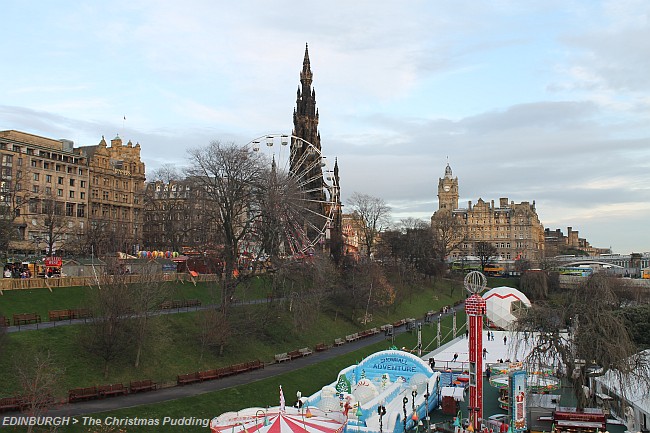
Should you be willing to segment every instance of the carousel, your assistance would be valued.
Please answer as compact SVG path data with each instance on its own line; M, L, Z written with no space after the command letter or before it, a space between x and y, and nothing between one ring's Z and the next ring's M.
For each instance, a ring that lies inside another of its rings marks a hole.
M499 393L498 402L501 409L507 411L509 410L509 391L510 377L513 372L521 371L525 368L522 362L516 362L512 363L499 363L490 365L490 377L489 381L490 385L498 389ZM527 376L526 387L530 393L538 394L547 393L559 389L561 380L554 376L553 370L549 368L541 368L527 371Z
M210 422L210 428L213 433L297 433L340 433L344 430L347 420L344 414L340 412L326 412L316 408L274 407L276 408L250 408L235 412L227 412L214 419Z

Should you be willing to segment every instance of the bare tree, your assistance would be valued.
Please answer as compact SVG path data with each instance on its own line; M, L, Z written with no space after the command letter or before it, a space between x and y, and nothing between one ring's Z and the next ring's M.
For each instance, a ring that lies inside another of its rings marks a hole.
M227 318L230 305L233 299L236 283L233 273L237 269L242 243L255 228L253 223L259 219L259 209L256 203L262 189L267 186L263 184L264 170L259 154L231 144L225 145L216 141L206 147L190 151L190 167L187 172L196 187L202 190L207 203L205 217L206 222L213 223L219 230L224 246L225 275L221 292L221 311Z
M390 220L390 207L386 205L383 199L355 192L349 200L349 205L354 215L361 221L362 238L367 258L371 258L374 251L375 245L380 233L388 227Z
M103 363L103 371L104 379L108 377L110 364L116 360L127 356L132 347L135 337L133 322L130 316L134 313L131 298L131 289L126 283L125 277L113 263L107 263L107 272L99 278L98 284L93 290L90 306L92 317L90 323L82 328L80 339L81 345L85 350L101 359Z
M181 173L177 166L172 164L163 164L162 166L152 172L150 176L150 181L160 181L164 184L168 184L172 182L180 181L182 177Z
M23 391L22 398L25 412L30 416L38 417L44 414L55 402L54 398L63 374L63 370L52 358L49 352L45 353L36 352L30 355L22 352L19 358L14 359L16 372L19 383ZM26 428L28 432L32 432L34 427L30 425Z
M588 377L604 374L609 371L614 372L621 384L620 389L627 389L632 382L640 382L646 386L650 386L650 368L647 357L639 356L638 348L631 337L624 318L619 312L618 303L615 293L616 280L600 274L595 274L582 285L569 291L566 296L554 302L536 302L519 317L515 325L516 330L521 331L522 339L520 343L532 348L525 362L535 368L542 366L558 366L565 371L573 386L578 408L583 408L589 403L585 389L589 382Z
M231 336L233 331L229 322L222 312L211 307L210 309L199 311L196 316L198 333L198 338L201 348L201 360L205 351L211 349L219 347L219 355L223 355L223 349Z
M536 270L534 271L526 271L521 275L520 282L520 288L523 293L532 300L543 300L548 297L549 287L549 277L546 271Z
M475 244L474 249L475 254L479 259L482 271L487 265L491 264L498 255L498 251L496 247L492 244L488 242L480 241Z
M338 281L338 274L329 257L321 254L315 254L312 258L300 261L286 261L275 276L275 282L278 289L278 295L286 300L295 331L306 329L317 319L326 301L332 293Z
M138 276L138 282L129 284L129 294L130 306L133 313L132 320L134 347L135 345L135 354L134 367L138 368L140 363L144 346L150 341L154 333L158 330L155 326L156 322L152 320L152 314L158 310L161 303L167 297L169 290L168 285L164 282L159 280L150 268L142 268Z
M436 212L431 219L431 228L433 232L435 242L434 245L436 256L444 263L453 251L458 249L466 241L466 237L463 225L459 219L449 212Z
M49 196L42 200L42 211L44 217L40 226L41 237L37 239L37 247L42 241L45 245L46 254L52 256L55 254L57 248L60 249L65 248L64 243L69 231L68 219L64 213L64 203L59 201L55 200L53 196Z

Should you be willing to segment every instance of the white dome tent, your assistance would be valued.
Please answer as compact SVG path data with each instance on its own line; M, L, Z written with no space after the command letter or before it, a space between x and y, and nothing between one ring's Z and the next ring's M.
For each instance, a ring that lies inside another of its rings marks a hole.
M486 303L486 315L488 320L495 326L500 329L509 330L512 324L516 319L515 313L518 309L531 307L531 303L527 297L520 291L510 287L503 286L494 288L482 295Z

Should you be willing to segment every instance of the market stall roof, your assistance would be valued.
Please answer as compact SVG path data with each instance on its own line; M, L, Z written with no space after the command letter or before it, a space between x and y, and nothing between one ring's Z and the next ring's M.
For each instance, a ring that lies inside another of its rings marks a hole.
M221 415L210 422L210 428L213 433L342 433L348 419L340 412L326 412L314 407L308 407L300 409L288 407L283 411L278 407L266 409L260 408L250 408L235 412L228 412Z
M460 387L442 387L441 390L441 397L445 397L449 396L454 398L454 400L459 401L464 401L464 388Z

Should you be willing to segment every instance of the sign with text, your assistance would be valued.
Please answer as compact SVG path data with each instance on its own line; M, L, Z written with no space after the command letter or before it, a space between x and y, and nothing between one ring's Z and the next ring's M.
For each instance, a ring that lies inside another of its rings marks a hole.
M46 257L45 256L44 262L46 267L61 267L62 265L62 258L60 257L53 257L55 256L49 257L50 256Z
M526 378L527 374L525 370L521 370L510 373L510 388L509 392L510 408L510 422L513 432L522 432L527 429L526 416Z

